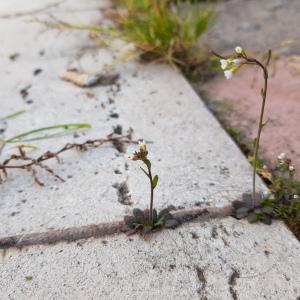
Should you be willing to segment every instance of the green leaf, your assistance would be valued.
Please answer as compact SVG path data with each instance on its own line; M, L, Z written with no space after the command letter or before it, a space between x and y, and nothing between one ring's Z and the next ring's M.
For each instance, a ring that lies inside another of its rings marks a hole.
M255 150L257 142L257 138L254 138L252 142L253 147Z
M4 141L4 143L16 143L33 141L52 138L62 136L74 131L78 129L88 128L92 128L89 124L83 123L76 123L74 124L63 124L40 128L23 133L10 138Z
M175 207L171 206L166 208L165 208L160 211L158 215L158 219L163 218L161 217L165 217L169 215L170 215L170 211L175 209Z
M251 223L255 223L257 220L257 215L253 212L254 213L250 213L247 218L248 222Z
M140 168L144 173L148 178L149 176L149 175L145 169L141 167Z
M134 217L143 216L144 216L144 214L142 210L138 208L134 208L133 211L133 213Z
M269 206L265 206L261 208L262 212L266 214L272 214L273 212L273 208Z
M241 219L247 217L249 209L246 207L240 207L242 208L238 208L235 212L235 216L237 219Z
M124 222L128 228L133 229L134 225L135 218L132 216L125 216L124 218Z
M144 234L147 234L151 232L152 230L152 226L144 226L142 230L143 235Z
M173 229L178 226L179 226L179 222L175 219L168 219L165 223L164 227L165 226L167 228L173 228Z
M152 182L152 186L153 190L157 185L158 181L158 175L155 175Z
M165 224L166 220L166 219L164 216L160 218L155 222L155 226L161 226Z
M153 222L156 223L158 218L157 210L155 209L154 208L152 214L153 212Z
M272 223L272 219L269 215L265 215L263 219L261 220L264 224L269 225L273 224Z

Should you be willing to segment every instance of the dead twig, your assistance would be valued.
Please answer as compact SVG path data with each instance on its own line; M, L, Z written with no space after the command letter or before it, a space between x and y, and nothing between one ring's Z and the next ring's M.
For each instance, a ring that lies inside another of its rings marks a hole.
M56 178L63 182L64 182L64 179L54 172L55 171L45 164L43 163L51 159L55 159L60 162L59 156L63 153L74 149L83 152L89 149L97 148L106 143L111 143L120 151L121 146L128 144L135 144L139 141L132 141L132 129L129 129L127 134L121 136L110 134L105 138L92 140L88 140L82 143L69 143L59 150L55 152L49 151L42 154L36 158L29 157L24 150L22 145L18 147L19 154L14 154L0 164L0 184L3 183L8 174L8 170L16 169L28 171L32 176L34 180L38 185L42 186L45 184L40 181L37 175L37 169L39 168L44 170ZM16 161L22 162L19 164L15 164Z

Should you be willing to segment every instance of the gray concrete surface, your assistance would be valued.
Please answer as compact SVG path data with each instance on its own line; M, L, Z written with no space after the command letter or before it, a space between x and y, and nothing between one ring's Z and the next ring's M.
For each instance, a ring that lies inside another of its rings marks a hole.
M235 299L248 300L258 299L287 300L296 300L300 293L300 262L299 258L300 248L299 243L281 223L277 222L271 226L253 225L227 218L220 221L212 221L208 223L186 225L174 231L168 230L154 235L146 241L137 236L129 238L122 236L114 236L104 239L80 241L76 243L29 247L21 250L11 249L0 255L0 285L1 299L30 299L34 300L91 299L186 299L229 300Z
M130 127L134 129L134 137L154 141L149 147L153 164L153 169L160 177L156 195L155 206L159 208L172 204L180 208L190 208L196 205L223 205L229 203L251 188L251 169L244 157L182 76L167 66L159 65L141 65L137 63L129 63L124 66L119 66L116 71L121 74L117 85L87 89L79 88L58 78L60 72L71 66L94 72L99 69L105 58L109 57L109 53L97 50L85 52L79 61L76 56L82 49L92 45L87 32L61 32L50 30L35 22L25 22L34 18L30 15L22 17L0 18L0 38L3 45L1 49L1 114L5 115L26 108L28 112L9 122L4 135L8 137L35 128L64 123L81 122L89 122L93 129L79 134L78 138L66 137L33 143L40 148L31 155L47 150L57 150L69 141L83 141L87 139L103 137L110 133L114 126L121 125L124 131ZM39 178L46 183L45 187L39 187L25 171L10 172L8 179L0 188L0 209L1 213L0 226L0 237L12 234L34 232L65 227L118 220L134 206L147 208L149 199L148 182L139 169L139 164L130 161L128 157L135 147L129 147L125 153L120 153L110 145L83 154L71 152L63 156L63 164L57 165L56 161L49 164L59 175L66 179L66 183L57 182L47 174L39 171ZM87 9L82 8L75 10L81 1L76 1L73 9L70 1L66 1L59 6L49 9L52 14L64 20L82 24L96 23L101 19L101 11L89 8L96 1L86 1ZM128 184L132 205L122 204L113 185L124 183ZM29 85L28 95L24 100L20 94L20 90ZM3 159L14 150L9 145L2 154ZM19 52L19 56L13 62L8 56ZM43 71L35 77L32 72L40 67ZM95 94L95 98L88 98L87 91ZM46 19L46 14L38 14L39 19ZM15 9L20 11L23 2ZM118 114L117 118L111 117L112 113ZM259 188L264 189L259 180ZM18 33L22 27L22 35ZM41 56L41 51L46 52Z
M8 1L1 0L0 28L1 116L25 108L29 112L8 122L4 134L6 138L23 131L42 126L69 122L90 122L93 128L74 137L67 137L35 143L39 148L32 156L47 150L56 150L67 142L102 137L111 132L114 126L121 125L124 131L131 126L134 130L134 137L154 141L149 147L154 169L160 176L155 206L160 207L172 204L182 209L200 205L224 206L251 188L251 168L244 157L182 76L166 66L142 65L135 62L116 68L120 75L118 85L81 89L59 79L58 74L70 66L81 67L93 73L110 54L99 51L87 51L79 61L74 58L82 49L92 45L86 32L67 32L45 31L40 24L24 22L33 18L31 12L39 11L43 5L48 6L47 11L66 20L83 24L93 23L101 20L101 13L94 8L98 5L105 5L105 1L64 1L61 5L49 7L55 1ZM272 226L252 225L226 217L226 219L185 225L173 231L167 230L156 234L146 240L138 236L128 237L121 235L68 243L0 250L0 299L88 299L205 299L209 300L248 299L295 300L300 294L299 286L300 254L299 243L281 222L275 222ZM139 165L126 159L134 148L130 145L124 154L119 152L109 145L84 153L70 152L63 156L63 164L49 163L56 172L67 180L63 184L43 173L38 174L46 184L44 188L36 185L27 173L11 172L6 182L0 186L0 238L12 234L33 232L117 220L136 206L146 207L148 203L148 184L139 169ZM133 205L122 205L113 184L127 182ZM31 84L27 98L22 99L20 89ZM2 160L15 150L7 146L2 154ZM37 77L32 74L37 67L43 70ZM19 57L12 61L9 56L19 52ZM95 97L90 98L85 92L94 93ZM259 180L260 190L267 190ZM119 118L111 118L112 113L117 113ZM37 17L45 17L42 12Z

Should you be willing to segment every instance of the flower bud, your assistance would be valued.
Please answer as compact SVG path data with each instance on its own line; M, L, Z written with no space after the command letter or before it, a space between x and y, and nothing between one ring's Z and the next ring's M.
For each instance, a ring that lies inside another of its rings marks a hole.
M239 46L235 47L235 52L238 54L242 54L243 53L243 49Z
M285 159L286 155L285 153L280 153L282 154L279 154L277 158L279 159L277 160L281 160Z
M295 171L295 170L294 166L290 165L289 168L290 173L291 172Z
M138 142L139 146L141 152L147 152L146 142L144 141L140 141Z

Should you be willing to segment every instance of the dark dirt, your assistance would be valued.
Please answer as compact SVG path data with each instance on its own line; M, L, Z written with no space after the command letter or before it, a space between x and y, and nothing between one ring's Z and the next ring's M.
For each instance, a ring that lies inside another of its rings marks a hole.
M128 186L126 182L121 182L123 183L116 183L112 186L117 190L118 200L119 202L124 205L132 205L131 197L130 192Z
M230 277L228 282L229 286L229 290L232 296L232 297L234 300L238 300L238 296L236 291L234 287L236 284L236 279L240 277L239 273L235 270L233 268L232 272L233 271Z

